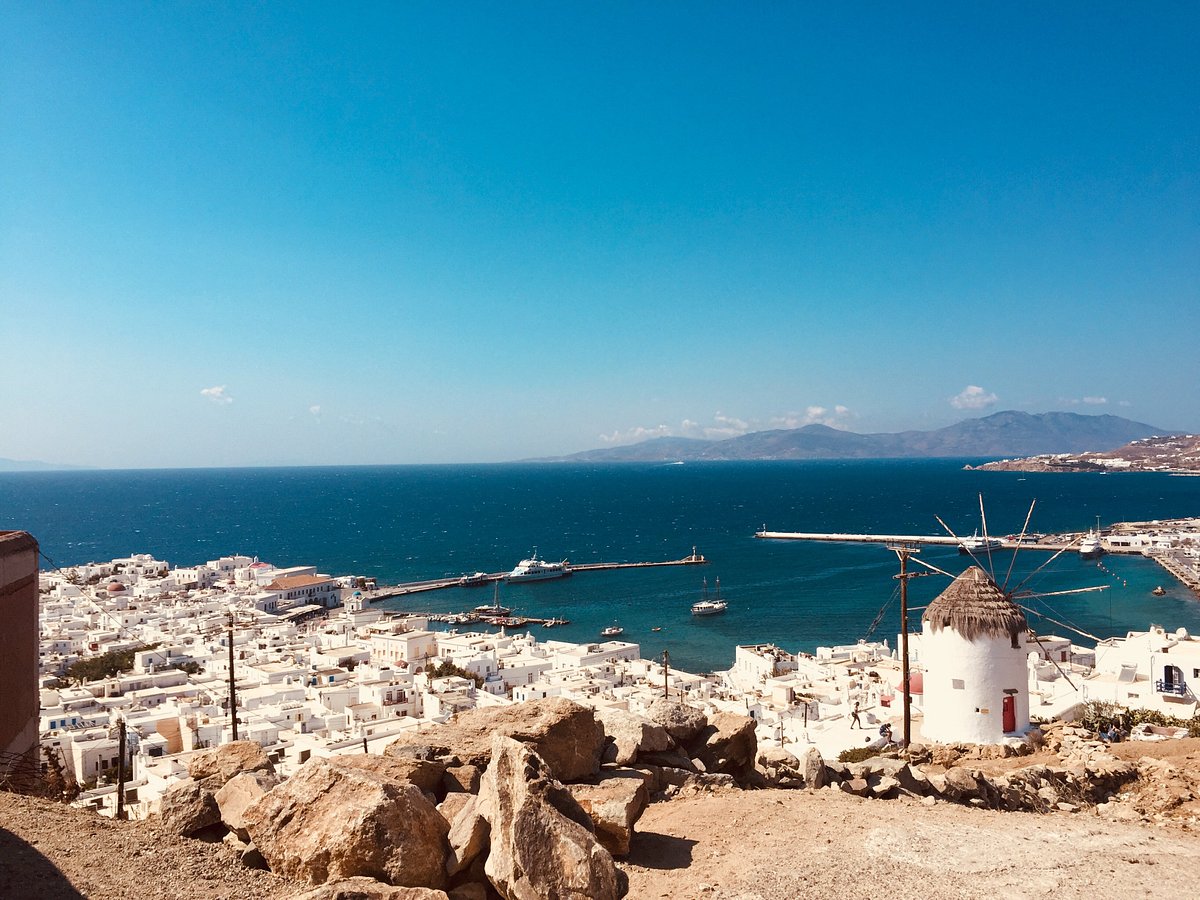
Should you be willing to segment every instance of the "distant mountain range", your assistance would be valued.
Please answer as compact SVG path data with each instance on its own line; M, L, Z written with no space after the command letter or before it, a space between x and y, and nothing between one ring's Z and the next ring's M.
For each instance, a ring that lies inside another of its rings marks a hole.
M1006 457L1108 450L1141 439L1170 432L1113 415L1084 415L1062 412L1035 414L1016 411L1005 411L930 431L860 434L815 424L796 429L761 431L721 440L662 437L624 446L592 450L541 461L701 461L972 457Z
M81 467L55 464L34 460L17 460L6 458L0 458L0 472L48 471L57 470L76 469Z

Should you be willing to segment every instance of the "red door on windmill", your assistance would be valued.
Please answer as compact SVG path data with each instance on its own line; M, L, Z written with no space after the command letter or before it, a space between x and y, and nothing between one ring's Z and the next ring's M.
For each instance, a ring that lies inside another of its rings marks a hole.
M1004 697L1002 703L1002 727L1005 733L1016 731L1016 707L1015 705L1016 697L1010 694Z

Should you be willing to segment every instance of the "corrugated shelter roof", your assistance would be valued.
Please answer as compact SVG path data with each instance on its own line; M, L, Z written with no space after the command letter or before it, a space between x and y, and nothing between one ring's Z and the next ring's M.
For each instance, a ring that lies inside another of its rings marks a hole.
M325 584L334 580L328 576L297 575L295 576L285 576L274 579L267 587L268 590L289 590Z
M998 638L1007 636L1015 640L1021 632L1028 630L1028 624L1022 609L1008 597L979 566L971 566L954 580L925 610L922 620L934 633L948 626L970 642L984 636Z

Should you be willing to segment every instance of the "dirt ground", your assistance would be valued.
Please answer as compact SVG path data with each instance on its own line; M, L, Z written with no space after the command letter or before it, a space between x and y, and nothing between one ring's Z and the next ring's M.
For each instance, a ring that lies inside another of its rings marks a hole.
M58 803L0 792L0 898L16 900L65 900L82 897L104 900L174 900L179 897L200 900L280 900L302 892L301 886L262 871L246 869L222 844L209 844L172 835L149 822L120 822Z
M1200 835L1184 828L1107 821L1092 813L1042 815L981 810L940 802L930 808L915 800L868 800L825 789L811 794L804 791L719 792L652 805L642 817L626 869L632 898L712 898L718 900L782 900L786 898L946 898L1003 897L1120 898L1155 895L1195 896L1200 874Z

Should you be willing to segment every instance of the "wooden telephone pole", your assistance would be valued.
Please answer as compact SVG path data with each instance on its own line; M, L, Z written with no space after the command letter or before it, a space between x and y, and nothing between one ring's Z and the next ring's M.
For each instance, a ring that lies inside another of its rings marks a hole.
M911 741L911 704L908 630L908 608L907 587L909 579L927 574L923 572L909 572L907 566L909 555L920 552L920 548L914 544L895 544L888 547L898 555L900 566L899 574L893 577L900 581L900 611L901 619L900 640L901 644L900 649L902 667L901 678L903 697L903 742L906 749Z
M122 714L118 720L118 741L117 780L118 784L117 795L117 806L116 819L121 820L125 819L124 801L125 797L125 783L127 779L126 764L127 732L127 723L125 718Z
M232 730L232 738L234 742L239 739L238 732L237 705L234 660L234 613L231 609L228 614L228 622L229 630L228 634L229 656L229 702Z

